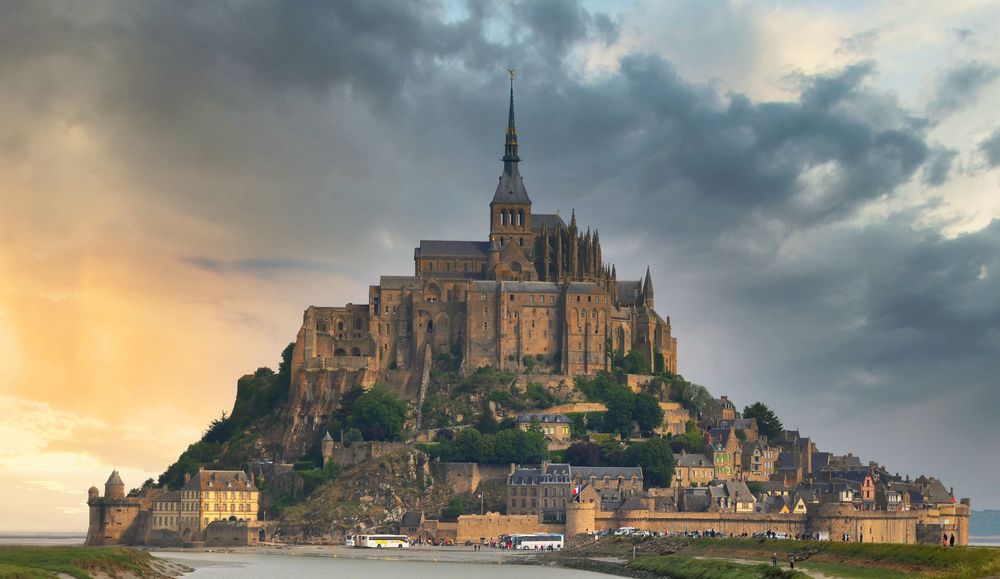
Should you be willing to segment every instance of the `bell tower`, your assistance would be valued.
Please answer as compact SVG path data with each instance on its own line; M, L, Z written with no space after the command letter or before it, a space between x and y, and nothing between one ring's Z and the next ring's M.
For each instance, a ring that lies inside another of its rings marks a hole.
M508 124L505 135L505 153L502 159L504 165L494 197L490 205L490 241L501 249L512 243L519 245L528 258L532 258L534 241L531 224L531 201L524 187L523 180L519 173L518 164L520 160L518 152L518 140L514 114L513 85L516 71L509 68L508 73L510 80L510 95Z

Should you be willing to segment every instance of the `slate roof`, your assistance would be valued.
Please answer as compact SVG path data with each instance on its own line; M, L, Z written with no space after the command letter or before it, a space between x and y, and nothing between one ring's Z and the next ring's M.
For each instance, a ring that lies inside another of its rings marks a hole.
M675 462L677 466L688 467L712 467L713 465L711 460L703 454L674 454Z
M727 428L731 427L742 430L757 430L756 420L754 417L749 419L744 419L722 420L718 423L720 428Z
M390 289L395 290L402 289L405 287L414 288L423 286L420 277L410 276L381 276L380 279L379 284L382 289Z
M539 230L544 227L548 229L553 229L560 226L566 229L566 225L560 215L556 214L547 214L533 213L531 216L533 230Z
M590 282L569 282L567 285L567 293L577 294L578 293L584 294L601 293L603 290L598 284Z
M492 203L515 204L525 204L530 205L531 201L526 191L516 162L511 163L505 163L505 167L500 177Z
M518 468L509 476L509 484L522 485L538 484L540 481L542 476L542 472L541 468Z
M643 480L643 476L641 467L600 467L578 466L571 466L571 471L574 478L581 476L586 479L594 476L599 479L605 476L615 479L621 476L629 480L634 474L638 480Z
M499 281L501 291L512 293L559 293L559 285L554 282L534 281Z
M624 305L633 305L640 300L641 284L641 280L618 280L616 286L617 296L617 300Z
M564 414L551 414L527 413L518 415L516 423L520 424L525 423L531 423L536 422L542 424L557 423L566 424L570 424L573 422Z
M401 519L400 524L401 527L407 527L412 528L419 527L423 517L423 513L420 511L409 511L404 513Z
M115 485L124 486L124 482L122 480L117 470L113 470L106 483L106 485Z
M258 490L243 471L205 470L201 470L192 477L182 488L182 490L189 491L228 490L240 490L253 492Z
M180 491L168 491L161 494L154 499L153 502L179 502L181 497Z
M420 256L427 257L477 257L486 258L489 246L489 241L464 241L442 240L421 240L418 250Z

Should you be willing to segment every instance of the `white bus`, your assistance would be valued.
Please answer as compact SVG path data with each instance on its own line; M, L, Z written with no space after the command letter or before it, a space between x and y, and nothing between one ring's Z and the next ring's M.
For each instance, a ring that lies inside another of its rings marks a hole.
M519 534L511 536L511 540L512 548L516 550L537 550L535 549L547 550L551 547L552 550L559 550L563 548L564 544L564 538L562 534L539 534Z
M401 535L356 535L354 538L354 548L409 548L409 543L408 537Z

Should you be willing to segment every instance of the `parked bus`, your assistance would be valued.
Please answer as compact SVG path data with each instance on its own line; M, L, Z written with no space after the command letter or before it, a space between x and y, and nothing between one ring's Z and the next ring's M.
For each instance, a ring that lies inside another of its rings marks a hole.
M400 535L356 535L354 538L354 548L409 548L409 543L408 537Z
M564 544L564 538L562 534L540 534L520 534L511 536L511 544L513 549L520 550L533 550L537 549L546 550L550 548L553 550L559 550L563 548Z

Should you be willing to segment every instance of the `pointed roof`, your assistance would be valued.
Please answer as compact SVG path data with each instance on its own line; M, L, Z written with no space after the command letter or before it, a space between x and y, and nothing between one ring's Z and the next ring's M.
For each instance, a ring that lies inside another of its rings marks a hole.
M643 295L648 298L653 296L653 287L651 279L651 275L649 266L647 266L647 270L645 276L643 284Z
M117 485L124 486L124 483L121 478L117 470L113 470L106 483L106 485Z
M531 201L524 187L523 180L519 174L518 165L519 160L517 133L514 114L513 85L515 73L514 69L509 69L510 83L510 93L508 125L505 134L505 153L503 157L504 167L492 203L502 203L525 204L530 205Z
M330 431L327 431L324 436L322 440L325 441L332 441L333 439L329 432Z

